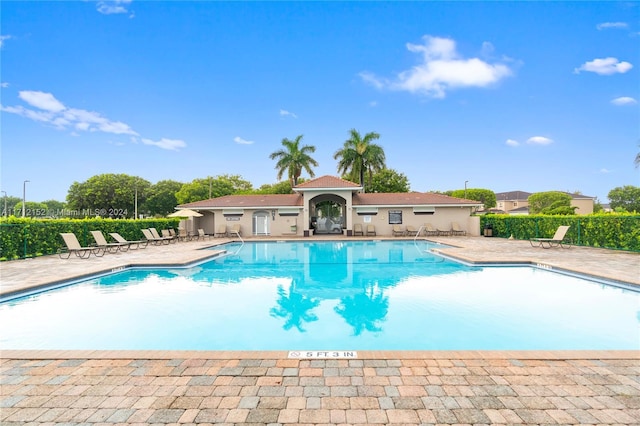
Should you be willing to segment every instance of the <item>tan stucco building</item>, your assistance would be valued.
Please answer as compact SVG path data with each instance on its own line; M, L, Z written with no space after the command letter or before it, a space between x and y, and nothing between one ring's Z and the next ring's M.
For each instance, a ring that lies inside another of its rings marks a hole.
M201 228L208 234L216 234L223 224L228 229L239 224L242 236L300 236L309 237L322 234L340 234L351 237L359 226L365 229L372 224L377 236L392 236L394 226L419 228L428 222L438 229L449 230L455 221L470 235L480 235L479 218L472 213L482 206L480 202L431 193L363 193L363 188L357 184L332 176L323 176L303 183L293 188L294 194L246 195L231 195L179 205L177 209L189 209L198 211L203 216L192 219L194 228Z
M528 198L532 193L521 191L510 191L508 192L496 193L496 207L495 212L501 212L514 215L529 214L528 206L529 206ZM582 215L592 214L594 210L594 203L595 197L586 196L581 194L559 191L571 196L571 206L576 207L575 214Z

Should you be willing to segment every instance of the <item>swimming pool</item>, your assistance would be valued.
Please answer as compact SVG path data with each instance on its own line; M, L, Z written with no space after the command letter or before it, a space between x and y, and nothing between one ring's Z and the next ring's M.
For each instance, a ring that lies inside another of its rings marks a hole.
M464 265L429 252L434 244L421 241L325 241L321 242L261 242L225 245L228 255L187 268L152 268L125 270L51 291L11 300L0 305L0 348L13 349L309 350L413 350L640 349L640 293L532 267L483 267Z

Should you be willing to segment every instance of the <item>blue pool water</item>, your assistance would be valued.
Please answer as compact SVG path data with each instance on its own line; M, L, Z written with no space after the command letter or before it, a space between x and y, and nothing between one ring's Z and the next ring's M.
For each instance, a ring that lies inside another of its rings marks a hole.
M54 290L5 302L0 305L0 347L4 349L139 349L194 350L473 350L640 349L640 293L530 267L471 267L430 253L433 244L421 241L327 242L263 242L226 245L229 255L188 268L127 270Z

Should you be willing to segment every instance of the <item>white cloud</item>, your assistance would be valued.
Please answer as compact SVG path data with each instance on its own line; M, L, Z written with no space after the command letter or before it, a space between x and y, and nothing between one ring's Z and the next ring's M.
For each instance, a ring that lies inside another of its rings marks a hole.
M625 73L630 70L633 66L631 63L624 61L620 62L617 58L611 57L606 57L608 58L596 59L585 63L573 71L577 74L581 71L594 72L600 75L611 75L617 73Z
M553 143L553 140L542 136L536 136L529 138L527 141L528 144L543 145L547 145Z
M52 94L38 91L19 91L19 97L24 101L30 105L43 110L54 112L59 112L65 110L66 108L63 104L56 99Z
M596 29L601 30L611 28L625 29L628 28L628 24L624 22L604 22L606 23L601 23L596 25Z
M298 118L296 114L288 111L286 110L281 109L279 113L280 113L281 116L289 116L293 118Z
M519 142L515 140L511 139L507 139L505 143L509 146L519 146Z
M1 84L0 82L0 87L3 88L7 88L9 87L9 83L7 82L2 82Z
M0 111L19 115L34 121L45 123L61 130L69 130L72 135L78 135L76 131L97 132L119 135L132 135L132 143L138 143L136 137L140 135L127 124L121 121L112 121L97 112L67 107L50 93L38 91L19 91L19 98L35 109L26 108L22 105L12 106L6 106L0 105ZM170 150L176 150L186 147L186 143L181 140L163 138L158 141L154 141L150 139L141 139L144 144L151 145Z
M235 142L238 144L249 145L254 143L253 141L249 141L242 138L238 136L234 138L234 142Z
M4 41L12 38L12 36L8 35L0 35L0 48L4 47Z
M188 145L184 141L180 140L171 139L163 138L158 141L154 141L149 139L141 138L141 141L143 144L156 146L163 149L177 151L182 148L186 147Z
M631 97L620 97L612 100L611 103L615 105L621 106L626 105L633 105L637 104L637 100Z
M127 7L131 2L131 0L105 0L97 2L97 11L103 14L119 14L128 13Z
M611 173L611 170L605 169L607 168L602 168L601 170L600 168L600 173L604 174L608 174Z
M376 101L370 101L368 104L368 106L373 108L378 106L378 102Z
M487 87L512 74L510 68L501 63L491 64L478 58L463 58L457 53L455 41L447 38L423 36L423 44L407 43L407 49L422 56L421 62L410 69L401 72L392 80L377 77L371 72L360 72L362 80L379 89L387 88L391 90L408 91L412 93L419 93L435 98L445 98L447 90L469 87ZM494 48L492 44L484 42L482 50L486 53Z

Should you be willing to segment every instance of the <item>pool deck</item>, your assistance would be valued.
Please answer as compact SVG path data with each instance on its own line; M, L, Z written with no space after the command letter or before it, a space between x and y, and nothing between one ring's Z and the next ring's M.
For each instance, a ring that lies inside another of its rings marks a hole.
M358 351L355 358L332 358L331 354L312 353L289 359L289 352L165 351L32 351L0 350L0 425L50 424L252 424L256 425L331 424L608 424L640 425L640 351ZM452 245L441 253L471 263L525 263L640 286L640 254L582 247L545 249L531 247L529 242L481 237L440 237L429 239ZM134 265L182 265L209 257L215 253L199 249L228 240L218 239L177 243L87 259L60 259L54 256L0 263L0 293L5 295Z

